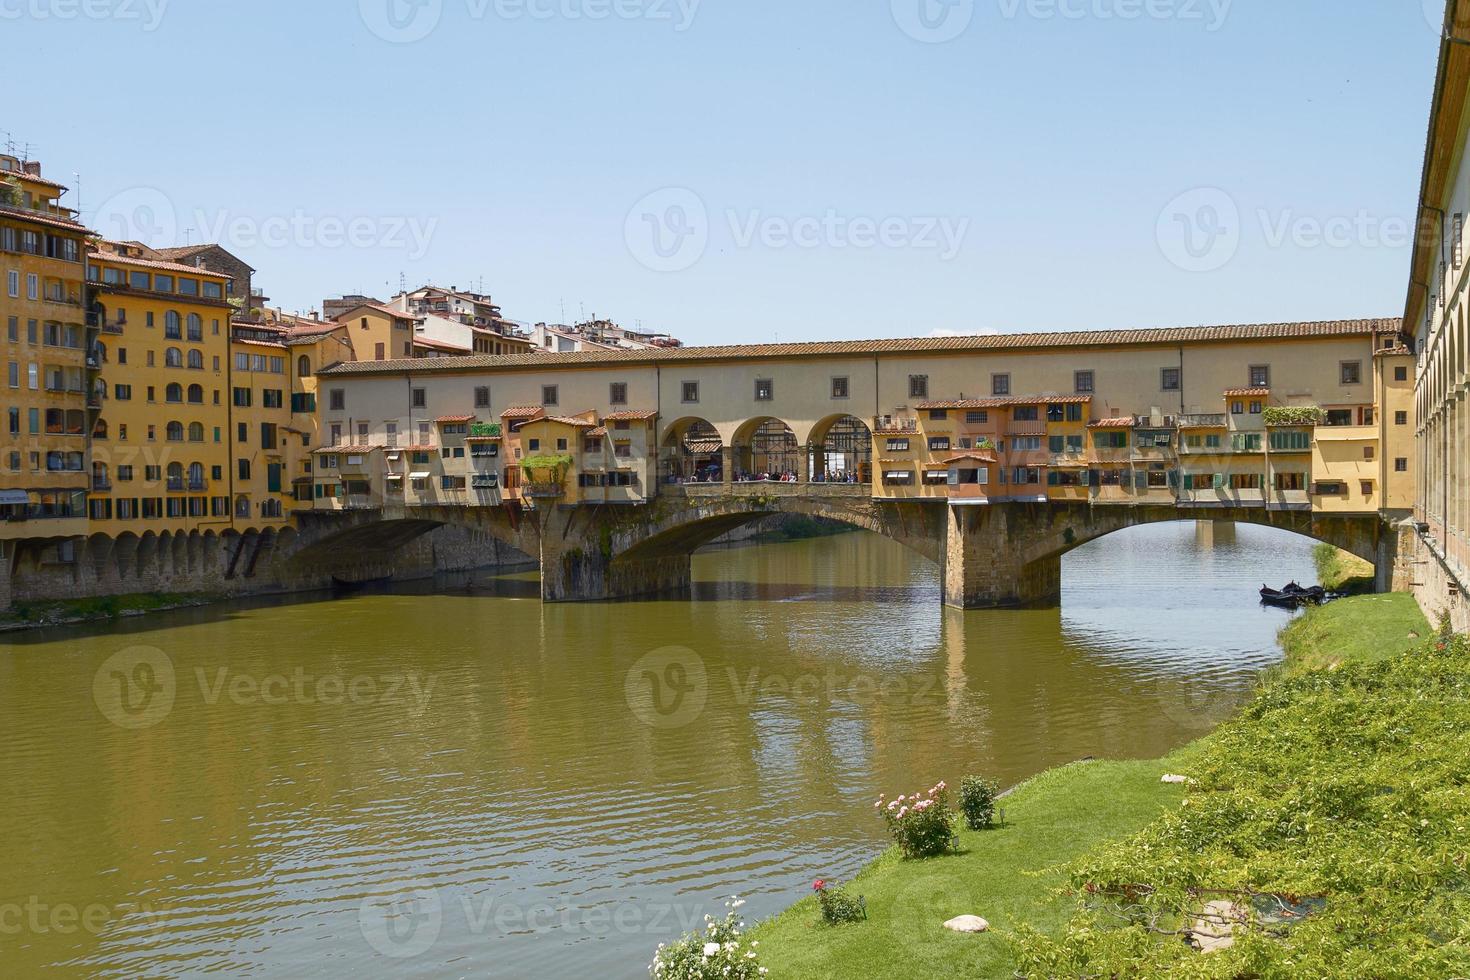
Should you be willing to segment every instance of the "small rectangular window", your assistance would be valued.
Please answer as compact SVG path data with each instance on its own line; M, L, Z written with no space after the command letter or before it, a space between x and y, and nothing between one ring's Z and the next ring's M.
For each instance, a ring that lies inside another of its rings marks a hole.
M622 382L614 382L610 384L609 397L610 404L615 405L626 405L628 400L627 389L627 384Z
M699 383L686 381L682 383L682 401L685 403L697 403L699 400Z
M757 379L755 383L755 401L771 401L774 397L774 383L772 379Z
M909 375L909 397L920 399L929 397L929 380L927 375Z
M1361 361L1342 361L1340 365L1340 384L1345 385L1356 385L1361 383Z
M556 406L558 403L558 386L554 385L542 385L542 404L545 406Z
M831 380L831 397L834 399L845 399L849 397L849 378L845 377L833 377Z
M482 386L475 388L474 397L475 408L488 408L490 405L490 391L489 387Z
M1408 459L1403 457L1395 458L1394 465L1395 472L1403 473L1408 471Z
M426 389L421 387L416 387L411 389L411 403L413 408L426 408Z
M1408 368L1404 366L1399 366L1394 368L1394 377L1395 381L1408 381Z
M1395 414L1395 425L1404 425L1408 424L1408 413L1405 411L1397 411Z
M1181 386L1181 372L1179 368L1163 368L1161 371L1161 389L1164 391L1179 391Z
M345 389L329 389L329 409L333 411L341 411L345 410Z
M1253 388L1265 389L1270 387L1270 371L1268 365L1254 365L1249 367L1248 376L1248 385Z
M1077 394L1092 394L1094 391L1094 382L1095 378L1093 370L1079 370L1074 373L1074 389Z
M992 374L992 395L1000 397L1010 395L1011 391L1011 379L1008 373Z

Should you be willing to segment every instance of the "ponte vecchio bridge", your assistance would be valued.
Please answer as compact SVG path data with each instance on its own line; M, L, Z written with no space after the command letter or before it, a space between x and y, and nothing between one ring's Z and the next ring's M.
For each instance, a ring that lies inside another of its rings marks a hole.
M317 376L325 444L313 452L311 507L289 552L277 556L282 576L369 579L395 574L398 549L438 527L463 526L540 561L542 597L548 601L590 600L670 592L689 586L691 552L746 522L782 512L835 519L893 538L942 567L945 602L962 607L1054 603L1060 595L1060 559L1068 550L1128 526L1179 519L1240 521L1280 527L1338 545L1377 564L1384 587L1393 563L1394 523L1408 514L1413 498L1412 354L1402 344L1399 321L1386 319L1240 326L354 362L328 367Z

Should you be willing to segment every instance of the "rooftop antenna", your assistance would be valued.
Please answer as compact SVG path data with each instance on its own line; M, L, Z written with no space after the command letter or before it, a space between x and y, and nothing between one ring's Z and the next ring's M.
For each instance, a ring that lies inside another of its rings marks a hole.
M15 152L16 144L11 131L5 131L5 141L6 155L15 156Z
M82 202L81 179L79 172L74 172L74 183L76 207L75 209L79 217L82 212Z

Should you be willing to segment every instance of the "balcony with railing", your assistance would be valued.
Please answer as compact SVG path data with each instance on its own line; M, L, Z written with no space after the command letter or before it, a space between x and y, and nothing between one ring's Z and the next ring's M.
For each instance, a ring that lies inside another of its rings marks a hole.
M1224 413L1183 414L1177 417L1178 427L1182 429L1197 428L1224 428L1227 424L1228 416Z
M911 434L918 431L918 418L905 418L889 416L880 416L874 418L873 430L875 434Z

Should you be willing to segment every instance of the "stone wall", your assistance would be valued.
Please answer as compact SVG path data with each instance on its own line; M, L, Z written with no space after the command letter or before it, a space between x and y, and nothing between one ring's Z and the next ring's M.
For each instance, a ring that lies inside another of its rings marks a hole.
M83 598L146 593L204 593L225 596L242 596L331 588L335 579L354 581L389 579L400 581L427 578L441 572L459 572L491 567L525 564L526 556L484 532L463 527L444 525L366 563L360 561L301 568L293 562L297 542L294 530L226 536L192 534L145 542L131 537L119 541L100 535L76 541L74 561L57 561L55 547L25 542L9 542L0 580L0 609L9 608L12 602L41 602L63 598Z
M1408 587L1431 624L1437 626L1442 616L1448 613L1453 629L1462 632L1470 630L1470 605L1467 601L1465 584L1460 575L1444 557L1439 547L1429 537L1411 524L1399 528L1398 560L1395 566L1395 585Z

